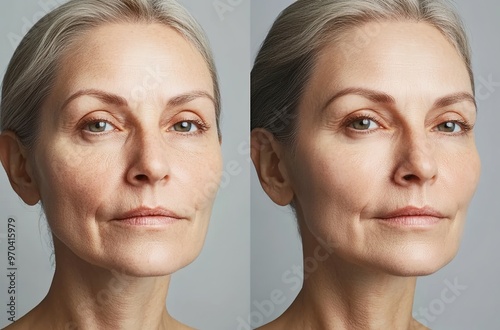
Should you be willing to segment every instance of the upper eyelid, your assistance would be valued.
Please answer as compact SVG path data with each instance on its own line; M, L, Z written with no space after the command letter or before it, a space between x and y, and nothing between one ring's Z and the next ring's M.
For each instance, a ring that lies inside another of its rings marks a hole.
M202 128L198 126L202 126L206 124L201 120L195 119L181 119L176 121L172 124L170 125L170 129L171 128L180 123L187 122L192 124L198 127L198 129L200 129Z
M196 126L197 130L201 130L204 131L209 130L211 126L205 121L196 115L196 118L182 118L178 120L173 120L175 117L170 118L169 122L174 121L169 125L167 129L169 131L176 131L172 129L175 125L184 122L188 122ZM93 118L82 118L81 122L78 126L82 129L92 134L102 134L106 132L93 132L85 128L91 124L100 122L104 122L110 125L114 128L112 131L118 129L117 125L110 120L100 117L95 116L97 117Z
M434 127L445 122L455 122L462 123L468 125L472 127L475 125L475 118L470 118L465 114L459 111L447 111L437 115L429 121L432 123L435 123Z
M383 122L385 122L385 119L381 117L378 113L376 115L364 113L360 112L360 113L356 112L354 113L349 115L342 119L341 123L343 126L347 126L353 123L354 121L364 119L368 119L373 121L380 126L384 126Z
M171 123L170 127L171 126L183 121L188 121L199 125L199 129L206 130L210 129L215 123L215 115L212 120L205 112L201 110L197 110L196 108L184 108L183 110L177 111L173 114L162 120L162 126L166 123Z
M80 121L82 126L86 126L92 123L104 122L111 125L116 128L116 125L111 121L107 119L103 118L99 118L95 117L97 118L84 118L81 120Z
M395 115L392 111L386 111L392 113L388 115L390 116L384 115L383 111L370 109L368 108L366 109L360 109L350 113L346 115L342 119L338 120L346 122L353 120L364 118L372 119L378 123L393 122L397 121L402 122L404 121L405 115L398 111ZM455 115L459 117L463 120L469 122L474 121L475 118L470 118L467 114L462 111L458 110L450 110L446 111L443 111L436 115L431 116L434 118L426 121L437 121L439 117L447 116L451 116ZM446 119L445 121L450 121L457 120L455 117L450 119Z
M86 111L86 113L80 116L80 119L78 119L77 124L80 124L81 122L88 121L86 122L93 121L104 121L116 126L123 123L123 119L121 119L109 111L101 108L98 108L91 111Z
M89 134L98 135L102 134L106 134L116 130L117 126L108 120L104 119L95 118L90 118L87 120L83 120L83 122L79 125L80 129L88 133ZM97 132L93 132L88 129L84 129L87 127L91 124L93 123L97 123L99 122L104 122L112 126L113 128L112 130L108 131Z
M468 131L474 128L475 124L469 120L463 115L458 112L454 111L452 113L460 118L439 118L445 116L451 116L449 112L442 114L438 116L431 121L434 122L432 128L433 130L438 126L444 123L449 122L453 122L457 124L461 127L463 131ZM349 127L354 122L363 119L368 119L375 122L379 127L377 128L384 128L387 120L381 116L378 112L375 112L375 116L373 113L367 114L368 113L351 114L345 117L341 122L341 126L345 127ZM365 110L369 111L373 112L373 110ZM378 129L375 128L371 130Z
M452 122L456 124L461 127L461 131L457 133L463 132L461 133L464 133L473 130L475 126L475 123L470 123L469 121L465 120L446 120L440 122L433 127L435 129L440 125L444 124L445 123Z

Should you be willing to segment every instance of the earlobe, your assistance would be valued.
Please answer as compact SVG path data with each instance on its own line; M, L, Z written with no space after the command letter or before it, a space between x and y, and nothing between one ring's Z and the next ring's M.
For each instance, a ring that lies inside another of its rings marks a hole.
M290 178L286 170L284 158L283 146L275 139L272 133L264 129L258 128L251 131L251 157L258 175L261 184L264 190L273 201L277 204L283 206L290 204L294 196Z
M24 202L29 205L35 205L40 199L38 188L30 170L26 155L26 151L19 141L15 133L9 131L5 131L0 134L0 160L7 174L10 183L15 192L19 195Z

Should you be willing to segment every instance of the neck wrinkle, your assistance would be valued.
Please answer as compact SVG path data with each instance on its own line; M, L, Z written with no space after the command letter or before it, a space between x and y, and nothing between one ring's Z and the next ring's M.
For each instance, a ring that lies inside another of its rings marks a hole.
M416 277L406 277L394 276L371 269L367 269L338 258L333 252L325 261L318 261L317 269L305 275L303 286L297 298L284 315L291 329L297 328L298 323L305 329L412 329L421 325L412 318L412 311L416 282ZM308 230L302 230L304 259L308 258L315 258L313 252L320 243L315 239L309 239L313 237ZM304 234L311 237L304 237Z
M51 324L53 329L76 329L80 330L89 329L157 329L176 328L177 322L168 313L166 309L166 298L168 291L170 276L150 277L136 277L127 275L122 272L105 269L88 263L76 256L64 246L58 249L56 255L56 268L53 280L47 297L37 307L41 319L47 318L39 324ZM64 244L57 244L54 237L54 245L56 249Z

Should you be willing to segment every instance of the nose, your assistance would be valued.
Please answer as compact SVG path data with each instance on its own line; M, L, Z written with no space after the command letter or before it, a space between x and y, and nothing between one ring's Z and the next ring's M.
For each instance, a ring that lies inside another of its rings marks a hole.
M398 152L401 157L397 157L398 161L394 176L394 180L398 185L406 186L414 184L421 185L435 181L438 174L438 168L437 163L432 145L428 139L425 133L409 135L401 140Z
M136 186L147 184L151 185L166 179L168 178L170 169L166 154L167 152L167 146L165 141L161 134L147 134L143 133L131 141L130 151L129 167L127 173L127 181Z

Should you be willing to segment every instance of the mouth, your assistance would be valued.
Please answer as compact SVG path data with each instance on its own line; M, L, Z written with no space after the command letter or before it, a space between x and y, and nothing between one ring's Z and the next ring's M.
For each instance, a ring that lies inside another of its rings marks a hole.
M185 219L174 212L160 207L152 208L144 207L141 207L125 212L115 219L119 223L124 225L137 226L162 226L171 224L181 220Z
M389 212L383 214L375 219L389 225L403 227L419 227L423 228L432 226L440 223L447 218L440 212L432 208L427 206L421 208L410 206L406 207Z

